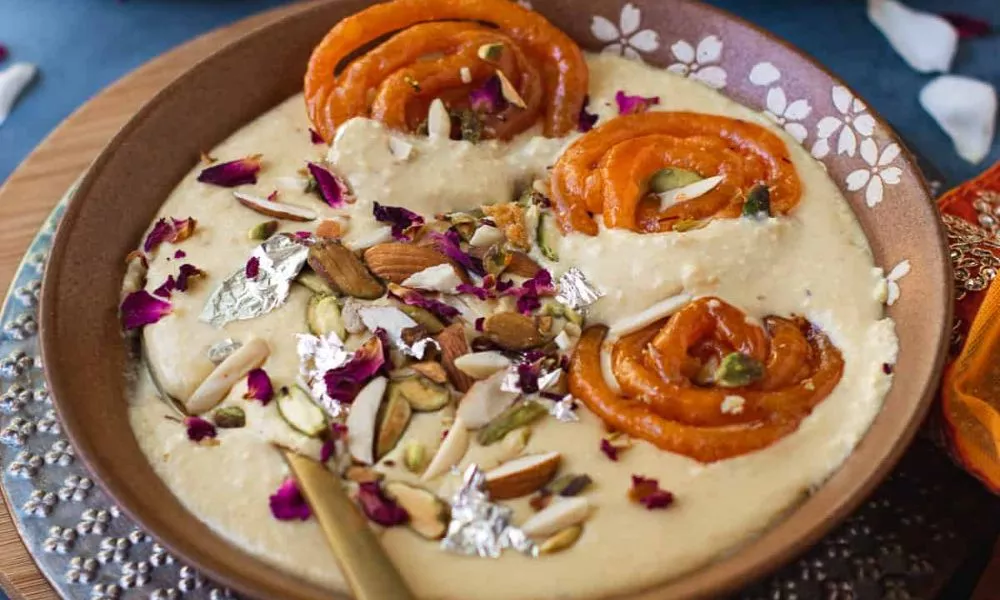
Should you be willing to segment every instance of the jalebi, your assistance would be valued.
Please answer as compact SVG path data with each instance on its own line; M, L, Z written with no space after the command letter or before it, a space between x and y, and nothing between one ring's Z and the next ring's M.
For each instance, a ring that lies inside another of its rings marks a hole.
M571 39L538 14L507 0L395 0L368 8L337 23L313 51L304 83L308 114L319 135L330 142L338 125L355 116L369 116L381 120L393 128L414 132L432 99L441 97L450 111L468 107L468 94L501 71L525 102L523 107L512 105L497 114L485 115L483 131L486 137L507 139L533 125L539 118L543 118L546 136L563 136L574 129L587 92L588 72L581 51ZM483 58L479 51L483 46L498 44L503 49L496 61ZM351 54L388 34L395 34L352 61Z
M601 344L608 330L602 326L589 327L583 334L570 365L569 390L612 428L645 440L665 450L682 454L706 463L762 449L795 430L802 419L832 391L841 378L844 364L840 353L824 334L800 318L767 317L760 326L750 321L743 312L716 298L699 298L665 320L628 335L615 342L612 352L612 370L625 395L616 394L605 382L601 366ZM723 381L698 381L706 366L718 365L733 352L762 366L762 376L744 385L723 385ZM739 397L739 404L726 411L726 402Z
M645 112L617 117L592 130L574 142L561 156L552 173L550 188L563 231L575 230L592 235L598 231L592 215L602 214L605 226L643 231L668 231L681 222L738 216L742 210L745 193L757 184L768 186L772 213L785 214L797 205L801 192L801 185L784 142L775 134L759 125L727 117L687 112ZM648 181L655 172L668 166L693 171L703 177L721 175L722 181L708 193L660 210L657 197L648 198Z

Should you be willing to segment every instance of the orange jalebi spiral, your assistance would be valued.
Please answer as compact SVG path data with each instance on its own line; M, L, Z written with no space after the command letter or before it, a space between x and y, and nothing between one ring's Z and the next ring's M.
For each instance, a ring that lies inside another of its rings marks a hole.
M597 325L584 331L571 362L569 381L570 391L610 426L662 448L706 463L760 450L795 430L802 419L835 388L842 375L844 363L840 353L825 335L800 318L767 317L760 326L749 321L744 313L717 298L700 298L687 305L672 317L619 339L612 348L612 370L625 395L616 394L605 382L601 367L601 345L608 329ZM699 384L694 382L706 363L718 363L725 356L736 351L764 364L763 378L743 387L722 387L712 383ZM723 411L724 401L734 395L743 399L738 410Z
M745 193L757 183L769 187L772 213L789 212L799 201L801 186L784 142L775 134L759 125L727 117L687 112L647 112L617 117L583 135L564 152L553 169L550 186L556 212L565 231L575 230L592 235L598 231L592 215L601 214L607 227L626 228L641 231L668 231L680 221L739 216ZM649 178L659 170L668 167L693 171L704 177L720 175L723 179L713 190L699 197L678 203L663 210L646 200Z
M415 117L437 96L451 109L461 108L467 93L501 70L525 101L526 108L510 107L498 115L491 115L483 131L490 137L507 139L543 118L546 136L562 136L574 130L587 92L588 72L581 51L571 39L538 14L509 0L395 0L368 8L337 23L315 49L310 59L304 85L308 112L313 125L322 137L331 142L337 126L350 118L363 115L383 119L393 128L413 130ZM480 58L476 51L485 44L503 44L505 56L498 65ZM353 53L388 34L394 35L344 66ZM471 81L462 81L463 67L468 69Z

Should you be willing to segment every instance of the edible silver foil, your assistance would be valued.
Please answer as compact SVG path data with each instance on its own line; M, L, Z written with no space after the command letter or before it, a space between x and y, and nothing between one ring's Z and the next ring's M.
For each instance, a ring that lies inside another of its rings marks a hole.
M230 355L242 346L241 342L236 341L231 338L226 338L210 346L206 354L212 363L217 365L224 361Z
M346 412L347 407L328 395L324 376L327 371L345 365L354 355L346 349L343 343L335 333L332 332L325 336L317 336L306 334L296 334L297 350L300 360L300 367L299 374L301 381L316 402L332 417L337 417Z
M287 298L292 279L297 276L305 262L309 251L308 246L288 235L275 235L253 250L251 256L259 259L259 275L251 281L246 276L244 266L227 277L209 298L200 316L200 320L219 327L231 321L250 319L267 313L284 303Z
M580 269L573 267L568 270L558 279L557 284L558 293L555 299L569 306L575 310L582 311L594 303L605 294L591 284Z
M422 359L430 348L441 348L433 338L428 337L415 341L412 345L405 342L403 333L407 328L417 327L418 323L401 310L393 306L365 306L358 309L358 313L366 328L374 333L377 328L385 331L393 345L405 354L417 359Z
M550 415L554 417L561 422L568 423L579 421L579 417L576 412L576 402L571 394L567 394L562 399L553 402L550 406L549 411Z
M495 558L499 557L504 549L510 548L530 556L538 556L538 547L520 529L510 524L513 509L491 502L485 488L485 475L476 464L471 464L465 471L462 485L452 498L451 505L451 520L446 534L441 543L441 549L465 555Z
M519 394L524 393L521 388L520 377L518 370L518 364L508 366L500 385L501 391ZM558 383L562 375L562 370L558 367L550 371L540 374L537 381L539 391L544 391Z

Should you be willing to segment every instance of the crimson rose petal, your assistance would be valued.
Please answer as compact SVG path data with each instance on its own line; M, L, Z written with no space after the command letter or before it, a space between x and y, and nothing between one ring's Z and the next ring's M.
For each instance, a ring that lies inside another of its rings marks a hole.
M658 96L650 97L635 96L626 94L620 90L616 92L615 99L620 115L639 113L646 112L650 106L659 104L660 100Z
M674 497L672 493L661 488L656 479L647 478L639 475L632 475L632 486L629 492L629 496L632 500L642 504L649 510L666 508L674 502Z
M190 279L205 274L200 269L190 264L184 264L179 267L179 274L177 278L176 289L179 291L187 291Z
M256 256L252 256L247 262L245 266L245 274L246 278L252 280L256 279L259 273L259 258Z
M610 460L614 461L618 461L619 450L614 446L606 439L602 439L600 444L600 448L601 452L605 454Z
M144 252L150 252L173 235L174 230L172 226L165 218L161 218L156 222L144 241L143 248Z
M594 114L588 112L587 107L589 103L589 96L586 96L583 104L581 107L578 119L578 130L585 133L591 130L598 120L598 115Z
M310 162L306 164L309 172L316 182L317 188L323 200L330 206L334 208L341 207L347 200L350 195L349 189L344 181L325 168L315 163Z
M123 301L121 307L121 316L124 329L133 329L157 322L166 315L170 314L172 307L170 303L156 298L144 290L130 293Z
M169 299L172 293L176 288L176 281L172 275L168 275L168 276L164 283L153 291L154 295Z
M391 225L391 230L393 238L398 240L409 241L410 239L409 231L414 228L418 227L424 223L423 217L414 212L402 207L383 205L374 201L373 212L374 218L378 221Z
M207 438L214 438L218 435L215 425L208 421L199 417L193 416L189 416L184 419L184 423L186 427L187 437L192 441L199 442Z
M261 168L261 156L260 154L214 165L203 170L196 179L200 182L229 188L247 184L256 184L257 176Z
M264 369L260 368L255 368L250 371L247 376L247 391L243 398L249 399L253 399L261 401L263 405L267 405L273 397L273 388L271 380Z
M404 509L384 494L379 481L359 483L358 500L363 511L370 520L383 526L389 527L404 524L409 520L409 515Z
M274 518L281 521L298 520L307 520L311 515L311 510L309 506L293 478L287 478L275 493L269 497L269 504L271 512Z

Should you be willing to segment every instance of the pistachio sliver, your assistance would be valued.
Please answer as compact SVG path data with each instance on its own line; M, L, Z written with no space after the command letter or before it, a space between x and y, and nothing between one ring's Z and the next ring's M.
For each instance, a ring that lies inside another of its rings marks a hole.
M412 414L412 409L408 400L398 394L394 395L390 393L387 400L381 406L378 418L378 431L375 444L375 456L376 460L380 459L390 452L397 444L402 437L409 424Z
M568 497L576 496L585 489L592 483L592 479L586 474L576 474L570 473L561 476L549 484L546 489L553 494Z
M484 446L490 445L501 440L511 431L528 425L548 414L548 409L540 403L532 400L528 400L518 403L508 408L484 427L477 434L477 441Z
M334 296L324 296L316 295L310 299L307 309L307 325L312 334L318 336L325 336L334 332L340 340L346 340L346 330L337 300Z
M403 304L398 306L399 309L425 330L428 334L435 335L441 332L445 326L435 315L426 309L416 306Z
M275 399L278 411L280 415L290 427L307 436L314 437L318 436L327 428L327 421L325 415L320 407L314 403L310 395L297 385L281 387Z
M220 428L240 428L245 426L246 422L246 417L245 412L242 408L234 406L228 406L217 409L213 413L213 420L216 426Z
M384 488L387 495L398 503L407 513L409 517L407 524L413 531L425 538L433 540L442 538L446 533L450 519L450 506L428 490L397 481L393 481L385 484Z
M762 184L757 184L748 191L745 199L742 211L742 216L755 219L765 219L771 216L770 192L767 186Z
M427 456L426 447L421 443L414 441L410 441L404 449L403 458L403 463L405 468L412 473L418 474L422 472L427 463Z
M543 256L549 260L558 262L559 258L557 247L562 236L557 224L555 217L551 212L545 211L540 214L536 231L536 241Z
M477 54L480 59L490 62L496 62L502 57L504 49L504 44L500 43L488 43L480 46L477 50Z
M334 290L325 280L309 267L304 267L294 281L318 295L334 295Z
M445 387L434 383L422 376L417 375L394 381L389 384L389 397L391 401L398 396L414 410L420 412L431 412L439 410L450 402L450 394Z
M657 171L650 177L648 185L650 193L662 193L671 190L689 185L703 179L701 175L693 171L678 168L668 167Z
M513 255L503 247L503 243L497 243L488 248L483 258L483 265L488 274L498 276L510 265L513 259Z
M713 380L716 385L728 388L741 387L749 385L761 379L764 375L764 366L761 362L746 354L739 352L734 352L725 356L714 373Z
M269 220L257 224L248 231L248 239L255 241L263 241L268 239L275 234L279 226L279 222L276 220Z

